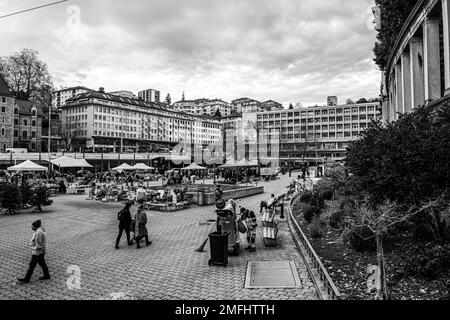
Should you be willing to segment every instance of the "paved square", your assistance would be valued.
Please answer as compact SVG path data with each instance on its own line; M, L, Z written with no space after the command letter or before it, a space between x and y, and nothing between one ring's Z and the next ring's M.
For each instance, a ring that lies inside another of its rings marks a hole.
M178 212L161 212L147 211L150 239L153 245L137 250L135 246L127 247L124 234L119 250L113 248L118 231L117 213L123 205L119 203L104 203L86 200L86 196L68 195L54 198L54 206L44 208L46 212L38 214L24 213L13 216L0 216L0 299L110 299L111 295L121 293L140 299L203 299L210 300L273 299L277 300L296 299L318 299L316 291L288 230L287 221L279 222L278 247L267 248L263 245L261 222L258 228L256 253L249 253L242 249L247 246L245 236L241 237L241 254L237 257L231 256L227 267L208 267L209 244L202 254L195 251L207 236L212 226L203 223L210 219L215 220L214 206L196 207ZM302 287L293 289L244 289L247 266L250 261L295 261ZM41 218L47 233L47 250L46 259L53 279L46 282L37 281L41 271L37 267L30 284L20 286L15 279L25 274L30 257L29 241L32 235L31 222ZM265 194L242 199L239 204L258 213L260 201L269 199L271 193L279 194L285 191L290 179L286 176L279 180L264 184ZM69 289L66 283L71 275L67 269L74 265L79 267L81 272L81 289Z

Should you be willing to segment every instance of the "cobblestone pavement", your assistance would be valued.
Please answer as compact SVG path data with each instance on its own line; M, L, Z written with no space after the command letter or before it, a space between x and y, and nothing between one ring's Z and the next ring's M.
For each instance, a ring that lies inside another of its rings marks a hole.
M317 294L301 258L291 238L286 221L281 221L277 248L265 248L261 236L261 227L258 228L257 251L253 253L245 252L246 239L241 238L241 254L237 257L231 256L227 267L208 267L209 244L202 253L195 252L210 231L212 225L198 224L216 218L213 207L193 207L189 210L168 213L147 211L149 232L153 245L137 250L135 246L127 247L124 234L119 251L113 248L118 229L116 217L123 204L88 201L85 196L55 196L53 206L45 208L45 212L39 214L23 213L13 216L0 216L0 299L110 299L112 293L124 293L138 299L188 299L222 300L255 299L293 300L317 299ZM296 263L303 288L291 289L244 289L247 264L251 261L276 261L292 260ZM46 259L53 279L42 282L37 279L41 274L41 268L37 266L30 284L21 285L16 282L16 278L25 274L30 257L29 241L32 235L31 223L38 218L42 219L48 237ZM271 192L279 194L285 191L290 179L286 176L279 180L265 183L265 194L242 199L240 204L258 213L260 200L268 200ZM81 274L81 289L69 289L66 282L70 275L67 270L70 265L80 266Z

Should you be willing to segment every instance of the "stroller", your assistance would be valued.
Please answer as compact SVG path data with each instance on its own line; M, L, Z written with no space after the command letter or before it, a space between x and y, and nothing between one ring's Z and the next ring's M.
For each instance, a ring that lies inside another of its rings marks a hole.
M232 198L226 202L220 199L216 202L217 224L217 229L222 232L229 233L228 240L228 251L236 256L239 255L240 249L240 236L238 228L238 221L236 211L236 207L237 203Z

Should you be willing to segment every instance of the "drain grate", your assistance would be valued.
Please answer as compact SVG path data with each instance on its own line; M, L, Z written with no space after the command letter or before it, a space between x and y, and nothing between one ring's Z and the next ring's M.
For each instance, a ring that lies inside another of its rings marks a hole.
M251 289L262 288L303 288L298 274L297 269L294 261L265 261L263 262L249 262L248 264L245 284L245 288Z

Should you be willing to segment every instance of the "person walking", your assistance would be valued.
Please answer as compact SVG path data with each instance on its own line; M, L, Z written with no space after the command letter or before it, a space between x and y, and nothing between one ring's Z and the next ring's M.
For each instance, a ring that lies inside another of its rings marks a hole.
M218 200L222 199L223 193L222 189L221 191L221 186L222 185L218 184L216 186L215 192L214 190L215 200L216 204Z
M137 210L134 218L135 222L135 235L136 245L137 249L141 248L140 245L140 241L145 238L146 246L148 246L152 244L152 243L148 238L148 231L146 226L147 222L147 216L143 209L143 200L139 200L138 203Z
M133 242L130 238L130 231L132 218L131 217L130 208L132 204L131 202L127 202L124 208L118 213L119 227L119 233L117 237L116 242L115 248L119 250L119 245L123 231L125 231L128 245L132 245L134 243Z
M31 240L30 245L32 253L32 257L29 264L29 268L26 274L25 278L18 278L19 283L29 283L32 275L37 264L41 267L43 272L43 276L38 279L41 280L49 280L50 276L48 268L44 258L46 251L46 234L44 229L41 225L41 220L38 220L32 223L32 230L35 231Z
M256 216L254 212L244 208L241 208L241 216L240 220L244 222L246 226L247 230L247 237L248 247L245 249L250 251L248 252L255 252L256 250L256 236L257 220Z

